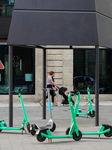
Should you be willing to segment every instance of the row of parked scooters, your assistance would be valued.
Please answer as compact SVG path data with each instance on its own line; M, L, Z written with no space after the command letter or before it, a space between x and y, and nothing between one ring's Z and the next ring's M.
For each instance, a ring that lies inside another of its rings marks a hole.
M52 132L54 132L56 129L56 125L53 120L52 116L52 112L50 96L50 90L51 89L47 88L48 94L48 99L50 115L50 119L46 125L47 126L40 127L36 124L30 124L28 120L24 105L23 100L21 94L22 90L19 89L16 93L18 93L21 103L24 115L24 116L21 127L18 128L10 127L7 126L5 121L4 120L0 121L0 132L3 130L21 130L26 132L25 128L25 124L28 131L29 132L33 135L37 134L36 135L36 139L40 142L42 142L46 140L47 137L48 139L48 141L52 142L52 139L63 138L72 138L76 141L79 141L82 137L82 135L99 135L103 134L107 137L111 137L112 135L112 126L106 124L102 124L98 132L81 132L76 122L76 116L82 115L86 115L91 117L92 119L95 115L95 111L93 110L91 98L90 93L90 91L88 87L87 89L89 104L89 108L87 113L82 113L82 110L77 107L79 107L80 97L80 92L75 90L70 92L68 98L71 115L71 125L66 130L65 135L56 136L52 135L51 131ZM72 101L72 96L74 96L77 95L76 103L74 108ZM46 90L45 88L44 90Z

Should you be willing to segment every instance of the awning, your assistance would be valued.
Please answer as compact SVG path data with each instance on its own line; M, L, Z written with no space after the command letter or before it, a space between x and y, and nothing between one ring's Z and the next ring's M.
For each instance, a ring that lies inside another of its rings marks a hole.
M112 6L110 1L108 2L105 0L83 0L85 1L79 0L70 1L66 0L59 0L55 1L49 0L32 0L34 1L29 0L25 1L21 0L16 0L15 3L14 10L11 23L8 40L8 44L13 45L91 45L98 45L100 46L112 48L112 41L111 43L112 35Z

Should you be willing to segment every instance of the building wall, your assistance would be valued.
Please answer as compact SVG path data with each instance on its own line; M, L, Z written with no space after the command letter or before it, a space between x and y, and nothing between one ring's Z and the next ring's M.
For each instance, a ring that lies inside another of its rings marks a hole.
M73 50L69 49L71 50L52 49L47 49L46 54L46 65L47 63L46 70L47 72L46 77L46 79L50 71L54 71L55 72L55 76L54 78L55 82L59 87L64 86L68 88L68 91L73 89ZM43 77L42 70L42 49L36 49L36 87L36 94L35 101L38 101L42 99L42 75ZM58 95L57 98L58 101L61 101L61 96Z
M47 74L46 75L46 79L50 70L51 72L51 70L55 72L55 78L54 78L56 83L59 87L64 86L68 88L68 91L73 90L73 50L71 49L47 49L46 54L46 65L47 63L46 70ZM36 82L36 87L35 91L36 91L35 101L38 101L42 99L42 75L42 49L36 49ZM112 94L100 94L99 97L100 100L112 100ZM81 101L83 101L85 100L83 99L88 97L87 94L81 94ZM57 97L57 101L61 101L62 98L58 93ZM95 99L95 94L91 94L91 98L94 99ZM74 98L75 100L75 97Z
M68 91L73 90L73 50L71 49L65 50L67 49L48 49L46 52L46 65L47 63L46 70L47 74L46 75L46 79L50 70L51 72L51 70L55 72L55 79L56 85L57 83L59 87L64 86L68 88ZM42 54L43 56L43 50L41 49L36 49L35 52L35 95L22 95L24 101L32 101L37 102L41 100L42 98L42 93L43 75L43 71L42 73L43 67L43 60ZM112 100L112 94L100 94L99 97L100 100ZM9 96L7 95L0 95L0 101L9 101ZM81 100L84 101L84 97L87 98L87 94L81 94ZM13 98L14 101L19 101L19 99L17 95L14 95ZM58 93L57 97L57 101L61 101L62 98ZM95 97L95 95L93 94L91 94L91 98L94 99ZM76 98L75 96L74 99Z
M41 100L42 98L42 89L43 81L42 83L43 79L42 81L43 75L43 71L42 73L43 68L42 70L43 65L43 61L42 58L43 60L42 54L43 56L43 50L41 49L36 49L35 56L35 100L36 102Z

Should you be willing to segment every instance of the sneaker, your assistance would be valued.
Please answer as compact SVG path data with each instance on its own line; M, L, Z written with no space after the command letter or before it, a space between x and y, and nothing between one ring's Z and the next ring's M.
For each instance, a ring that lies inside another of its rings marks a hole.
M64 106L64 104L61 104L61 106Z
M54 103L54 106L58 106L58 104L56 103Z
M40 101L39 103L42 107L43 106L43 102Z
M87 105L90 103L86 102L86 106Z

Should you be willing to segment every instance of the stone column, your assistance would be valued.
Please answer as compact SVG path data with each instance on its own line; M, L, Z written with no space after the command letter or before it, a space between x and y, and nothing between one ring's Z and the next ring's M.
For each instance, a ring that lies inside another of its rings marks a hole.
M67 87L68 88L68 92L69 91L73 90L73 49L69 49L67 50L63 50L63 86Z
M51 70L55 72L55 83L58 84L59 87L64 86L68 88L68 92L69 91L73 89L73 50L69 49L50 49L52 50L47 50L47 76L50 70L51 72ZM57 101L61 101L61 97L58 93L57 97Z
M43 78L42 71L42 60L43 56L42 58L43 53L43 49L36 48L35 55L35 101L37 102L41 100L42 98L42 76Z

